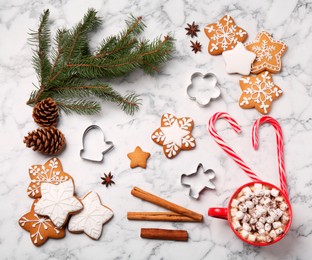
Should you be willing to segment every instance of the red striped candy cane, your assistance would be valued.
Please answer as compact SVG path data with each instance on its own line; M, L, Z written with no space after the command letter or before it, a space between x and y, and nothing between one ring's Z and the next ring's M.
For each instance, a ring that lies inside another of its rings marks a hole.
M268 123L272 125L274 127L276 135L277 152L278 160L278 166L280 183L281 189L288 198L288 194L286 181L285 166L284 161L283 140L282 130L280 124L273 118L269 116L264 116L255 121L252 131L252 143L255 150L257 150L259 145L259 127L261 124Z
M214 126L216 121L221 118L223 118L227 120L236 133L239 133L241 130L238 124L228 113L224 112L218 112L213 115L209 120L208 125L208 130L209 132L220 147L238 164L247 174L252 180L257 181L261 181L258 177L247 165L236 153L233 149L229 147L226 143L217 133Z

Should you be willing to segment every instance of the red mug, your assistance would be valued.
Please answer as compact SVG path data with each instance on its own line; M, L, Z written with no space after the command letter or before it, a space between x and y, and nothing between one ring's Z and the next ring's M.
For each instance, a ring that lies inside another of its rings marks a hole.
M271 184L266 182L259 181L255 181L246 184L242 186L238 189L236 191L231 197L227 208L221 208L217 207L209 208L208 211L208 215L212 217L219 218L227 220L230 226L233 231L239 238L245 242L255 246L265 246L273 244L277 242L283 238L286 234L290 228L292 220L292 212L291 205L288 199L288 198L282 190L274 185ZM234 228L231 213L232 203L233 199L237 199L239 193L246 187L254 187L255 183L261 184L266 187L273 189L273 188L279 191L279 196L283 197L284 200L288 207L287 211L289 219L287 223L285 225L283 229L283 233L278 236L270 242L265 242L251 241L246 238L245 238Z

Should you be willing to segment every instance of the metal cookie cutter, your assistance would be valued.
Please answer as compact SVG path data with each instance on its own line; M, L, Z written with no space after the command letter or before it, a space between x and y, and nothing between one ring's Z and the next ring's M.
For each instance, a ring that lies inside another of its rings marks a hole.
M82 159L91 161L96 162L102 162L104 158L104 154L105 154L110 151L114 147L113 142L109 141L105 141L105 137L102 128L96 125L92 125L87 128L86 129L83 134L82 139L82 144L83 148L80 151L80 156ZM100 160L91 158L84 156L85 148L84 150L85 144L85 138L88 132L93 129L99 129L101 132L103 136L103 140L106 145L108 145L108 148L103 151L102 152L102 157Z
M210 180L214 179L216 175L214 171L210 169L204 171L203 164L199 163L195 172L190 174L182 174L181 177L181 184L190 188L189 194L192 198L197 199L199 198L201 192L206 189L215 189L215 186ZM203 179L199 179L195 181L194 180L190 181L186 181L185 179L195 179L198 175L202 175L202 178L204 174L207 175L203 181ZM208 176L208 181L207 179Z
M191 100L196 101L198 105L203 107L207 106L210 102L210 101L219 97L221 93L219 86L218 88L218 83L216 75L212 73L206 73L204 76L203 74L199 72L195 72L191 77L191 83L187 88L187 94ZM200 83L197 81L205 81L206 83Z

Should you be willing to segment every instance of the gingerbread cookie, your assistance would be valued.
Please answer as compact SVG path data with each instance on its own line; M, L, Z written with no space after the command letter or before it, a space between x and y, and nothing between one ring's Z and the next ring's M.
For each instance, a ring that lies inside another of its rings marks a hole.
M237 42L244 42L248 35L246 31L236 25L232 17L228 15L226 15L219 20L219 22L207 25L204 29L205 33L209 39L208 52L212 55L220 55L224 51L233 49L236 46Z
M272 39L269 33L263 31L263 32L258 33L257 37L256 37L255 41L245 44L246 48L250 51L254 52L256 55L256 59L252 65L251 72L257 74L262 71L266 70L272 73L279 73L281 69L282 64L281 63L281 58L287 50L287 47L285 43L281 41L277 41Z
M18 222L19 224L22 228L30 233L30 237L32 242L35 246L40 246L45 243L48 239L49 238L59 239L64 237L65 235L65 229L63 228L59 228L55 226L49 217L37 215L34 211L34 205L38 202L38 198L37 200L35 200L32 206L31 211L21 217Z
M103 225L110 220L113 216L113 211L109 208L103 205L102 204L100 199L97 193L93 192L90 192L84 196L81 201L84 207L82 211L77 214L73 215L70 219L68 227L68 231L75 233L80 233L84 232L86 234L91 238L97 240L99 239L102 233Z
M55 184L59 184L69 180L72 180L72 177L68 174L64 172L63 173L62 165L59 159L57 158L51 158L43 165L34 165L29 168L29 174L31 181L28 187L27 192L28 196L32 198L40 198L41 196L41 184L45 182L48 183Z
M226 51L223 52L222 55L224 59L226 66L226 72L230 74L233 73L238 73L244 75L249 75L251 70L251 66L254 61L256 57L256 54L250 51L249 51L245 48L243 43L239 42L238 42L234 49Z
M146 168L147 160L150 156L150 153L146 152L145 152L140 148L142 147L137 146L133 152L127 154L128 157L131 161L130 166L131 168L140 167L145 169Z
M46 216L50 217L50 218L56 227L60 227L64 226L70 214L77 213L83 209L83 206L79 199L74 196L74 185L72 180L68 180L57 185L49 183L41 183L41 189L42 197L35 205L34 209L35 213Z
M165 155L168 159L171 159L178 155L181 150L190 150L195 148L196 144L195 140L191 133L194 126L194 122L191 118L187 117L178 118L168 113L167 113L162 116L161 121L161 127L154 131L151 137L154 142L158 144L163 146L163 150Z
M272 76L268 71L265 71L254 77L248 76L250 77L244 77L240 79L240 86L243 92L241 96L239 101L239 105L243 108L249 109L250 108L256 108L260 113L264 114L268 114L271 108L272 102L281 96L283 92L278 86L273 83Z

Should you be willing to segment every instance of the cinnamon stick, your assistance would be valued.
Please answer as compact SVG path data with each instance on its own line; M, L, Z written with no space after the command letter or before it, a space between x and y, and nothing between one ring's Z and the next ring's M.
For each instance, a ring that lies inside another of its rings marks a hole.
M162 207L185 216L189 217L199 222L203 221L203 215L190 210L178 205L161 198L157 196L147 192L137 187L134 187L130 193L134 196Z
M152 239L168 240L181 241L187 241L188 239L188 235L187 231L183 230L170 230L166 229L148 228L141 228L141 238Z
M163 221L182 222L199 222L198 220L191 218L187 216L182 215L178 213L172 212L128 212L127 215L128 220L137 220L156 221Z

